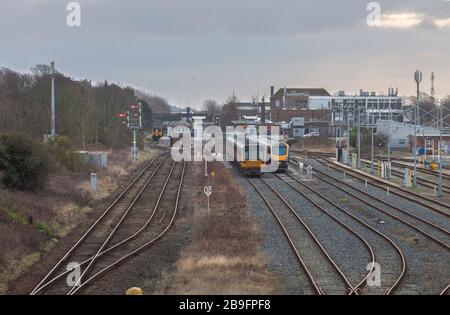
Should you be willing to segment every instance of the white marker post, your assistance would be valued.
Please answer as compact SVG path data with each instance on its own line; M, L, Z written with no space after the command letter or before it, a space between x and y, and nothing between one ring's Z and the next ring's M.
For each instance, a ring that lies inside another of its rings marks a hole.
M204 188L204 192L207 197L207 214L209 218L210 208L210 197L213 191L212 186L205 186Z

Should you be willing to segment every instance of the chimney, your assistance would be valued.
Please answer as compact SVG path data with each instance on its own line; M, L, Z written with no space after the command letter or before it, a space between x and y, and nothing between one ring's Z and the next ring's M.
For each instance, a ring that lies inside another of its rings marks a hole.
M265 123L266 108L265 105L265 99L263 96L262 101L261 108L261 112L260 119L261 117L260 125L264 125Z
M270 90L271 88L271 94L270 94L272 98L274 95L274 86L271 86Z

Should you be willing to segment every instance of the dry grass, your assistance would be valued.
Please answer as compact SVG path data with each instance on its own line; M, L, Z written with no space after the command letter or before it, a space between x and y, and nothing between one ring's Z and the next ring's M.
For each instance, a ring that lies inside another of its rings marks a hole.
M254 256L245 256L241 257L235 256L204 256L199 258L185 257L178 262L177 267L178 272L181 276L176 294L269 294L273 293L273 287L267 281L272 277L266 270L262 257Z
M237 294L241 295L252 294L273 294L277 285L276 278L267 269L264 258L260 251L261 240L255 224L251 217L246 205L245 199L237 187L227 170L217 163L212 167L216 174L215 182L220 183L215 189L211 202L211 210L209 218L206 214L204 196L191 196L192 200L196 200L194 205L196 209L194 216L188 223L194 225L194 238L190 245L182 251L181 256L176 265L176 274L170 276L170 281L166 279L160 287L165 287L164 293L177 294ZM201 176L201 168L199 167L198 177L193 179L197 183L192 191L202 190L201 184L204 180Z
M62 172L50 175L46 186L39 191L31 193L5 190L0 188L0 242L2 246L0 253L0 293L4 293L7 289L9 282L15 279L32 265L38 261L41 255L50 251L58 241L69 234L78 226L84 222L95 205L101 206L103 199L108 197L119 188L119 179L129 174L137 165L131 162L129 156L129 150L122 150L109 155L109 167L98 172L98 191L94 194L89 193L89 174ZM141 157L141 161L156 153L146 152Z
M333 139L325 137L312 137L310 138L299 139L292 143L291 145L291 149L294 150L307 150L327 152L335 152L335 149L336 145Z

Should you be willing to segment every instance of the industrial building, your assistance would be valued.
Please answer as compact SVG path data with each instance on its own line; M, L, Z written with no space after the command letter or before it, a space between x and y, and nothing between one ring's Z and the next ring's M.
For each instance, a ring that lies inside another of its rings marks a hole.
M351 126L358 125L369 127L375 127L378 120L392 120L398 122L404 122L403 101L402 97L398 96L398 91L390 88L387 95L378 95L374 92L365 92L361 89L359 95L346 95L344 91L340 91L338 95L330 97L329 107L332 112L332 121L333 126L348 125L349 122ZM312 99L312 105L324 105L322 100L321 104L318 99Z
M366 92L361 89L358 95L348 95L343 91L338 92L336 95L332 95L323 88L281 88L275 94L272 86L271 107L271 117L274 122L289 122L295 117L304 117L305 121L305 127L309 129L314 129L318 131L323 135L334 135L339 134L339 130L343 130L349 123L351 127L358 125L375 128L377 120L390 120L403 122L403 99L398 95L398 91L390 88L387 95L378 95L374 92Z
M283 88L274 93L274 87L271 87L270 114L271 119L275 122L282 123L287 123L293 126L292 123L296 118L303 118L302 131L297 128L295 135L305 134L311 131L316 131L325 136L332 135L334 130L330 127L331 112L328 106L321 108L310 108L309 102L313 97L322 98L327 98L331 97L329 92L322 88Z
M391 145L392 150L402 150L407 151L410 145L409 141L410 137L414 135L414 125L412 124L386 120L378 120L376 124L376 130L377 134L386 135L384 136L388 137L390 133ZM425 127L418 125L416 131L417 137L423 137L425 134L425 137L439 137L440 133L439 129L434 128L430 127Z
M348 126L352 128L358 125L368 128L377 128L377 121L386 121L390 120L400 123L404 122L403 99L398 94L398 90L389 88L387 95L378 95L374 92L366 92L362 90L356 95L347 95L343 90L332 96L325 88L281 88L275 94L275 88L271 86L271 93L270 104L264 104L260 102L242 102L224 105L222 116L222 127L237 122L258 122L262 120L266 123L282 125L286 125L292 128L294 119L303 118L302 126L296 126L296 131L289 134L298 136L314 131L323 136L342 136L343 132ZM402 132L393 147L408 150L408 131L404 135Z
M442 154L443 158L447 159L450 151L450 134L442 135L442 145L441 142L441 135L427 135L417 134L417 141L418 153L423 156L427 159L430 158L434 160L439 156L439 148L442 147ZM409 139L409 152L414 152L414 136L410 134Z
M270 103L272 109L281 108L288 109L313 109L309 107L309 101L311 97L322 97L326 98L332 96L325 89L321 88L283 88L274 93L274 89L272 86L271 91L271 105ZM326 107L321 109L327 109Z

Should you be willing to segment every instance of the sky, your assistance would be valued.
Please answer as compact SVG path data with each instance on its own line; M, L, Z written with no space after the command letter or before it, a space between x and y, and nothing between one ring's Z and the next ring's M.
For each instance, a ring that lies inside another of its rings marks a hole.
M367 91L386 92L389 87L398 87L401 95L415 94L414 70L423 70L422 88L429 93L431 82L431 72L435 71L437 96L450 95L450 0L380 0L375 2L364 0L108 0L79 0L81 26L69 27L67 21L69 0L0 0L0 66L28 72L33 65L55 60L57 69L65 74L78 79L105 80L135 87L167 98L172 105L200 107L205 99L213 99L221 103L234 92L241 101L249 101L253 96L268 97L272 84L276 89L286 87L324 87L331 93L343 90L351 94L363 89Z

